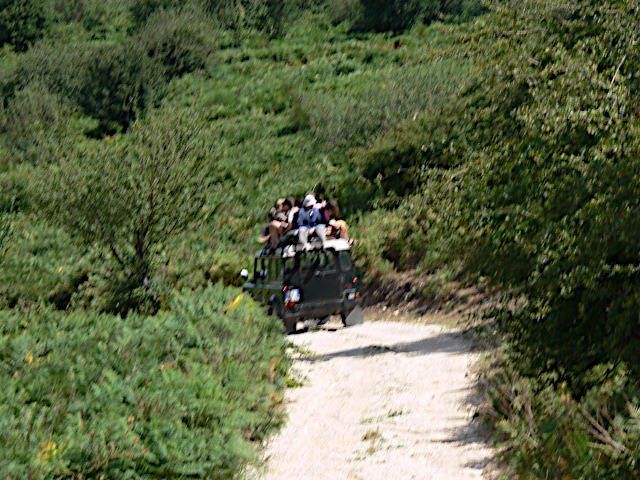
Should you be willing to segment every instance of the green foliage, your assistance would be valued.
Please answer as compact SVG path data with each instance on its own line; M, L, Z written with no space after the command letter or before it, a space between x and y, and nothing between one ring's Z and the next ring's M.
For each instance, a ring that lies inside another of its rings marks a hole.
M250 299L245 298L233 305L228 304L240 291L217 286L174 297L171 310L152 317L130 315L126 318L86 312L62 314L43 309L23 313L0 311L0 376L3 387L0 393L0 439L4 446L0 454L3 473L8 478L42 479L70 477L123 479L182 478L234 479L248 463L258 460L253 445L280 426L283 420L282 395L289 365L285 353L286 343L277 320L266 316Z
M0 286L0 308L29 305L34 303L48 301L60 308L66 307L79 283L83 281L90 264L89 260L64 231L32 216L21 213L3 213L4 236L2 240L2 261L0 261L0 274L4 280Z
M164 68L165 76L171 78L203 68L208 57L211 53L212 47L210 43L205 40L211 27L200 11L185 9L179 13L173 10L159 12L151 17L143 30L139 33L138 40L142 49L153 62L158 63Z
M16 91L8 101L8 107L0 111L0 129L4 134L4 142L11 151L14 161L28 161L36 164L42 157L60 138L68 134L66 117L70 114L69 108L65 107L59 96L51 93L45 86L38 82L32 82L25 87Z
M67 100L70 105L99 120L100 124L96 134L113 133L127 128L137 115L157 103L164 85L163 70L147 56L138 42L129 41L117 46L73 44L64 46L44 44L31 50L21 57L14 81L13 91L26 86L33 81L43 84L52 92ZM9 85L7 89L13 94Z
M47 29L50 18L49 6L48 2L41 2L33 0L2 0L0 3L0 47L6 44L11 45L15 50L20 52L28 49L33 43L44 35Z
M272 37L276 37L281 33L285 16L285 0L203 0L203 6L210 13L220 26L226 29L231 29L241 33L245 30L258 30L263 32Z
M415 23L422 20L425 16L428 4L422 0L360 0L361 7L360 14L354 23L353 28L356 31L387 31L400 32Z
M504 361L493 366L494 372L483 383L491 403L485 414L496 423L496 437L502 439L506 473L524 479L580 479L589 478L631 480L640 474L638 462L640 435L640 407L638 387L631 380L623 365L599 365L588 372L594 386L580 400L576 400L566 383L559 382L557 373L546 374L538 378L520 376L516 365Z
M372 137L395 126L403 121L408 124L420 117L433 116L460 88L461 79L465 72L465 67L458 62L441 61L426 65L393 66L384 71L369 75L361 74L345 81L346 87L341 87L339 91L305 98L303 104L310 116L311 132L318 144L327 150L350 148L366 145ZM336 67L336 73L340 74L349 64L349 58L341 58ZM385 162L376 157L370 161L372 170ZM372 181L377 173L368 172L364 175ZM355 65L361 60L354 59L350 61ZM401 170L405 165L397 165ZM419 127L413 130L424 130ZM400 153L396 159L402 158Z
M512 18L513 4L497 3L494 21L486 36L501 35L496 42L493 59L476 91L469 91L475 106L467 111L466 120L477 127L475 150L465 181L463 205L466 226L474 234L466 248L469 267L491 276L497 282L511 289L515 298L527 297L528 301L517 313L504 315L504 326L521 350L524 365L535 371L557 368L563 371L577 393L585 390L581 375L597 363L625 361L636 375L640 370L637 353L640 345L635 335L640 307L638 265L638 192L640 185L636 158L639 150L637 117L629 115L639 99L640 88L635 76L640 60L632 51L638 14L632 2L615 2L615 13L598 15L602 3L582 2L579 7L531 1L525 14Z
M352 32L390 32L399 33L418 23L429 23L440 20L468 20L482 12L481 2L477 0L455 0L451 1L429 0L348 0L344 1L334 0L328 0L326 3L331 21L335 24L348 21Z
M109 309L123 312L142 303L136 290L145 285L142 291L153 297L157 295L148 284L150 274L154 270L156 257L171 238L185 229L199 218L208 193L211 172L215 164L208 155L206 143L199 131L198 117L191 112L176 114L171 108L152 113L143 121L139 121L132 127L127 139L86 145L82 150L60 151L51 167L43 169L34 192L42 214L84 241L87 246L98 245L116 266L114 303Z
M180 7L181 2L177 0L135 0L131 2L129 9L132 18L134 31L145 25L150 17L155 13L159 11L171 11L172 9L176 9Z

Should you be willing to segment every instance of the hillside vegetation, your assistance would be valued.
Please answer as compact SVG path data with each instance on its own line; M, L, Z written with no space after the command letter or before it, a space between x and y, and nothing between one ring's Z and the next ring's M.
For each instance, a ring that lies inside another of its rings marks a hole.
M229 303L238 293L238 272L250 263L260 227L275 199L311 190L337 199L358 243L353 251L366 279L384 282L407 270L430 281L409 294L444 299L453 280L489 282L502 298L485 333L499 337L500 351L486 372L487 419L495 425L508 475L523 478L637 478L640 435L638 201L638 8L632 1L473 1L275 0L178 2L171 0L59 0L44 2L7 0L0 15L0 204L2 341L3 383L12 385L0 410L8 423L1 436L16 447L3 453L11 469L7 477L56 478L106 475L110 478L230 478L253 459L253 445L281 424L280 393L287 379L286 341L274 334L279 327L252 304ZM157 417L151 399L180 394L182 408ZM216 397L215 413L201 410L199 394ZM196 441L217 449L195 447L194 427L207 433ZM90 346L86 358L73 355L79 343ZM75 373L63 376L55 363L63 361ZM169 341L166 351L146 342ZM130 393L95 393L118 387ZM223 415L234 404L239 417ZM180 457L185 448L202 456Z

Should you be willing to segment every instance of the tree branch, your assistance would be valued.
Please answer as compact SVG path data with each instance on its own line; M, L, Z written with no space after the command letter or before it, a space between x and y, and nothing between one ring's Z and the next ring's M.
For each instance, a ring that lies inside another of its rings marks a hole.
M111 251L114 256L124 271L127 272L127 269L124 263L121 259L116 250L115 247L112 242L109 245Z
M633 31L626 50L624 55L621 61L618 65L610 84L609 88L612 88L614 84L618 74L624 62L625 62L632 44L635 37L635 32L637 28L637 26L635 26Z

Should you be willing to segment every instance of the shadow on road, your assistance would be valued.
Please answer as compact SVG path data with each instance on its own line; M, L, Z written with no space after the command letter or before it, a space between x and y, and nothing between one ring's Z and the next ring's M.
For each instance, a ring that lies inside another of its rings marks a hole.
M297 360L314 362L323 361L328 361L335 358L346 357L368 357L392 353L398 354L421 355L426 355L438 353L445 353L460 354L467 353L472 350L471 342L465 340L463 334L456 332L443 332L437 335L428 337L415 341L398 343L387 345L371 345L362 347L358 347L321 355L308 355L302 356Z

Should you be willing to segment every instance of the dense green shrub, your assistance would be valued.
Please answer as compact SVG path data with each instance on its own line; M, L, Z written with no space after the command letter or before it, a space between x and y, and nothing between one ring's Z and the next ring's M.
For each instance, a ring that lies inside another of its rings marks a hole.
M28 49L30 45L43 36L46 31L50 19L49 2L40 2L33 0L2 0L0 3L0 47L6 44L11 45L17 51L24 51Z
M399 123L410 118L413 122L419 117L434 116L444 104L459 91L466 68L458 62L440 61L428 65L406 66L395 66L374 75L355 75L345 82L351 88L347 89L343 87L337 92L329 94L309 94L303 97L302 107L310 116L311 133L316 143L328 150L358 147L364 146L376 135L395 126ZM373 170L378 164L388 166L381 157L371 160ZM335 70L346 67L347 59L340 58ZM372 174L367 178L371 179L377 177L377 172ZM352 63L356 66L360 61L353 58ZM424 138L430 138L425 133Z
M203 4L217 22L224 28L228 28L239 31L246 29L253 29L262 31L273 37L279 35L283 26L283 21L285 18L285 0L203 0Z
M177 478L226 479L236 477L248 463L258 459L252 442L260 441L282 423L281 395L288 367L281 327L275 319L268 317L248 298L228 304L240 291L216 286L174 298L171 311L152 317L130 315L126 319L82 311L64 314L43 310L20 313L0 311L0 376L3 387L0 393L0 439L4 446L0 454L3 478L45 479L62 477L125 479Z
M21 212L3 213L5 224L8 228L4 237L2 249L4 253L0 262L0 275L4 280L0 286L0 308L27 305L49 301L64 309L74 291L88 270L88 262L85 254L64 231L39 219L34 215L26 215ZM14 208L24 208L19 199L20 195L28 197L28 190L8 193L19 197ZM4 186L12 180L3 177L2 182ZM33 172L19 172L23 175Z
M178 0L133 0L129 7L130 14L132 18L134 31L145 25L150 17L155 13L159 11L168 11L179 8L182 3Z
M163 79L159 70L140 47L135 43L129 42L121 46L102 46L91 48L80 57L80 65L75 67L76 78L70 81L63 89L86 113L101 121L107 130L127 129L139 113L154 105L158 98L158 92L162 87Z
M68 23L73 22L80 22L84 17L87 6L87 0L53 0L52 5L55 13L60 21Z
M49 92L48 88L39 82L35 81L16 91L8 101L8 107L0 110L0 130L3 134L3 140L7 147L12 152L14 161L29 161L36 164L42 157L46 157L46 152L62 137L68 134L66 130L66 118L70 113L69 108L65 106L59 96Z
M450 1L430 0L328 0L326 4L330 19L335 24L348 21L352 32L390 32L399 33L418 23L430 23L434 21L453 20L453 21L468 20L484 11L479 0L456 0Z
M117 45L83 44L60 45L44 44L32 49L19 59L19 64L13 81L16 88L24 87L34 80L43 84L53 93L57 94L85 113L100 121L96 134L111 133L126 129L136 116L147 108L155 105L161 96L165 81L162 68L156 64L147 56L139 43L129 39L126 43Z
M206 61L212 50L212 44L206 38L210 34L211 26L201 11L184 9L181 13L174 10L158 12L150 17L148 22L136 37L142 50L154 63L158 63L163 67L165 74L168 79L200 69L205 65Z
M423 20L427 13L427 3L423 0L360 0L361 8L361 14L356 19L352 28L355 31L387 31L400 32L415 23Z

